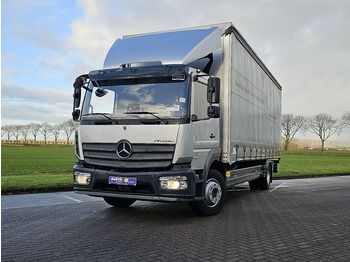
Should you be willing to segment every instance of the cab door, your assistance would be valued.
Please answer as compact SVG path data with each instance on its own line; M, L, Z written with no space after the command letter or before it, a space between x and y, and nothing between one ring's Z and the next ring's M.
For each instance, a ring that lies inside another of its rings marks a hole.
M192 130L194 138L194 156L192 164L192 168L195 170L199 170L204 168L204 164L211 149L220 147L220 135L219 118L209 118L207 112L208 108L210 104L207 100L207 80L202 77L200 81L196 81L192 83L191 102L191 112Z

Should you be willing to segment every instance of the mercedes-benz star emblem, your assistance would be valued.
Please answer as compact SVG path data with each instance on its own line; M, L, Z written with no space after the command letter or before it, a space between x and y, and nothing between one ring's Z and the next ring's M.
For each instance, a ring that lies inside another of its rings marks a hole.
M119 142L118 141L116 153L120 158L125 159L131 156L132 152L132 148L131 144L127 141L125 140L123 140Z

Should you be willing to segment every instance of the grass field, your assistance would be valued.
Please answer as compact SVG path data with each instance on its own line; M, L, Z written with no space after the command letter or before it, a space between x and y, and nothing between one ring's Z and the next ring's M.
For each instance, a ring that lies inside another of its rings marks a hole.
M74 147L71 145L49 145L41 146L1 146L1 189L4 190L27 189L46 188L52 188L64 186L72 186L72 169L75 163Z
M74 147L72 145L20 146L10 146L2 145L1 150L1 166L2 170L1 177L1 189L4 191L20 189L32 189L64 187L72 186L72 169L75 163ZM333 151L329 152L307 151L290 151L282 153L282 159L278 167L279 172L277 176L330 174L345 173L350 173L350 151Z
M282 158L280 163L278 167L279 171L277 175L285 176L296 175L333 174L348 173L350 174L350 151L328 151L324 152L316 151L289 151L285 152L282 152Z

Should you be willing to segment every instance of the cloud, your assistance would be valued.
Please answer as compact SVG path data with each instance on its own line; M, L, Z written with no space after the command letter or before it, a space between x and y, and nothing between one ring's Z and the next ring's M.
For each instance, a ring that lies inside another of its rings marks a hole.
M14 37L34 43L37 47L61 53L65 53L70 52L70 48L66 45L67 40L65 37L61 37L53 32L44 29L40 29L32 30L33 29L22 25L19 26L15 27L12 31Z
M40 58L39 65L44 68L48 68L56 70L65 71L69 71L72 67L71 63L69 63L68 59L60 58L61 57L57 57L53 58L49 58L41 59Z
M29 103L48 104L54 104L71 101L72 99L72 94L68 92L60 90L56 90L47 88L22 87L12 83L7 80L3 78L2 81L2 100L11 101L20 101Z
M27 123L31 121L58 123L68 120L71 116L72 104L71 105L72 98L72 94L68 92L60 90L56 90L45 88L22 87L12 83L4 78L2 80L2 102L1 109L2 119L9 120L16 120L22 123Z
M6 62L12 62L16 60L16 54L12 52L6 52L2 54L2 62L8 63Z
M23 70L13 67L2 67L1 69L3 77L4 76L13 76L20 75L23 71Z
M40 123L42 122L57 123L61 123L70 119L71 115L69 109L71 105L69 104L49 105L24 104L13 104L6 101L2 101L2 118L14 120L18 123L27 123L35 121ZM4 122L9 122L8 120Z

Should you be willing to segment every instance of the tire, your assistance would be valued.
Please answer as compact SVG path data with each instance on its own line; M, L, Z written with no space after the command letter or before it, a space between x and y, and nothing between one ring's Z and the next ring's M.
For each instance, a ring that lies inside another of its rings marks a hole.
M249 185L251 190L256 190L260 189L263 190L267 190L271 187L270 186L272 179L272 168L270 163L269 162L266 166L266 172L265 176L259 178L252 181L249 181Z
M266 166L266 173L265 177L261 177L261 180L259 188L262 190L267 190L271 187L270 186L272 179L272 168L270 163L269 162Z
M252 181L249 181L249 184L250 190L258 190L259 188L259 180L262 178L259 178Z
M224 205L226 198L226 186L225 181L222 175L219 171L215 170L209 170L208 177L205 186L205 194L203 200L197 201L189 202L191 209L196 213L201 216L210 216L218 214L222 209Z
M136 200L132 199L119 198L109 197L103 197L106 202L110 205L115 207L124 208L128 207L133 204Z

